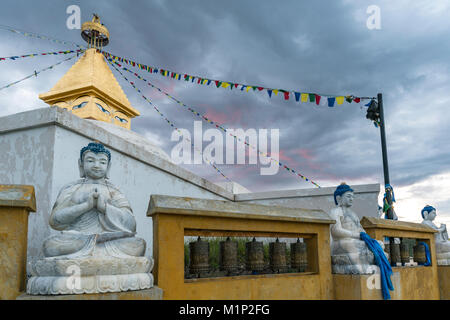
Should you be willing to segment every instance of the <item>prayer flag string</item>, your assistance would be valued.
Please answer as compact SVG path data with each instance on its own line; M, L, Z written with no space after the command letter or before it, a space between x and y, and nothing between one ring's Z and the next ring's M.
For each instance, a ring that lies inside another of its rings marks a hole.
M61 55L72 54L70 53L75 53L78 55L85 51L82 49L78 49L80 50L56 51L58 52L37 53L24 55L7 57L0 57L0 61L12 60L14 61L20 59L32 57L41 56Z
M47 40L56 43L70 45L75 46L79 48L84 49L85 47L76 43L63 40L56 39L51 37L31 32L27 32L19 30L13 28L8 26L0 25L0 29L6 30L17 34L23 35L23 36L35 38L43 40Z
M175 123L168 119L146 96L142 94L141 90L136 87L135 84L125 77L125 75L118 69L116 67L109 59L108 61L113 68L141 95L143 99L147 101L162 118L173 128L187 141L188 141L195 150L200 153L203 157L215 170L218 173L227 180L227 181L232 182L214 163L214 162L210 160L206 157L201 150L199 150L191 140L191 139L184 137L180 129L178 129L175 125Z
M266 153L258 150L253 146L248 143L249 142L244 141L216 122L208 118L169 94L154 85L149 81L145 79L138 74L122 66L117 62L110 58L107 58L110 64L114 63L115 64L124 70L132 74L137 78L145 82L153 88L157 90L161 93L165 95L174 101L179 105L184 107L198 117L226 133L233 137L236 140L246 145L254 150L254 151L267 158L279 165L281 168L286 170L296 175L306 181L311 183L317 187L320 188L318 184L295 170L288 167L284 164L274 159ZM118 69L113 65L116 70Z
M138 63L132 60L117 56L107 52L103 51L102 52L106 57L116 61L130 65L139 69L144 70L152 74L157 74L164 77L168 77L174 80L183 80L189 82L207 86L214 85L218 88L221 88L233 90L234 89L247 92L252 91L259 92L266 91L270 99L271 98L281 92L285 100L295 99L296 102L310 102L331 107L342 105L345 101L349 103L359 103L364 100L374 99L369 97L357 97L353 95L343 95L339 96L313 93L304 93L306 92L270 88L259 86L236 83L229 81L211 79L167 70L159 67L150 66Z
M45 71L53 69L54 67L72 59L76 57L76 55L73 56L68 58L50 66L45 68L38 71L34 71L32 74L22 79L16 81L0 88L0 90L2 90L10 87L16 84L33 77L37 77L38 75L39 74Z

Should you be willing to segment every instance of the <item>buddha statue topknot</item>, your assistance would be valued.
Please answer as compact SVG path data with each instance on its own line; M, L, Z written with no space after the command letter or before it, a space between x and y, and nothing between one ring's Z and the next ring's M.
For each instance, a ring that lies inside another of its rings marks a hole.
M360 223L358 216L352 210L354 196L353 189L345 183L340 184L334 193L334 200L337 207L330 210L330 216L337 222L330 227L331 235L331 240L332 272L339 274L373 274L377 269L374 256L366 244L360 237L360 232L365 232ZM384 244L379 241L380 245L384 248Z
M89 145L81 149L80 157L78 161L81 179L64 186L59 193L51 213L49 225L60 233L44 240L43 251L45 258L32 264L32 277L28 280L27 293L34 295L48 295L116 292L151 288L153 284L152 268L154 260L144 257L146 244L143 239L136 237L136 221L129 203L120 190L108 181L108 174L111 167L111 153L101 143L89 143Z
M434 207L427 205L422 209L421 214L423 219L424 219L422 223L438 231L435 235L436 257L438 265L450 265L450 243L446 226L447 225L443 224L439 227L432 222L436 217L436 210Z

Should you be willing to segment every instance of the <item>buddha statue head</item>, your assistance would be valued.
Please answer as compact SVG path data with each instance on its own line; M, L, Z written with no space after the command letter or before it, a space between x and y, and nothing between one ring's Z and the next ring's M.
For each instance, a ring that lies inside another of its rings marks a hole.
M337 187L334 193L334 200L336 205L344 207L351 207L353 203L354 193L353 194L353 189L344 182L342 184Z
M425 220L433 221L435 219L436 215L436 209L433 207L429 205L428 205L424 207L421 212L422 218Z
M82 148L80 152L80 157L78 161L79 165L80 175L83 178L89 178L94 180L98 180L104 178L108 179L111 162L111 154L109 150L104 147L101 143L96 142L88 143L88 146Z

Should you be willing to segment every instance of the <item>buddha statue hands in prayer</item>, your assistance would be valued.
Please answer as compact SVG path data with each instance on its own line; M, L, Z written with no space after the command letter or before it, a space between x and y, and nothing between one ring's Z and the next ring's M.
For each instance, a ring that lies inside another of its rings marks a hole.
M438 231L435 235L436 251L437 265L450 265L450 241L449 241L447 229L445 224L441 224L439 227L432 222L436 217L436 209L428 204L422 209L421 214L423 219L422 223Z
M32 294L55 294L112 292L150 288L154 280L150 272L153 265L153 260L144 257L146 244L143 239L135 237L136 231L136 222L128 201L118 188L111 184L107 179L111 164L111 153L100 143L89 143L86 147L82 148L78 162L82 179L68 184L62 188L55 202L49 221L51 227L61 233L50 237L44 242L43 251L45 258L36 262L32 268L35 274L29 281L27 291ZM74 264L80 268L82 284L80 288L66 288L60 279L65 277L64 268Z
M345 183L340 184L334 193L334 202L338 206L330 211L330 216L337 222L331 226L331 245L332 265L333 273L356 274L370 274L376 271L376 267L373 254L367 246L365 242L360 238L360 233L365 231L361 225L358 217L355 212L351 209L354 197L353 189ZM379 241L380 245L384 248L384 244Z

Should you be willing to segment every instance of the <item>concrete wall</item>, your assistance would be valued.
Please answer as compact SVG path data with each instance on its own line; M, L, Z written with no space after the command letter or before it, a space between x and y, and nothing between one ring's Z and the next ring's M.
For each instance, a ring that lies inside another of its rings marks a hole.
M235 194L235 201L261 204L283 206L293 208L320 209L328 213L332 208L336 207L333 195L336 187L323 187L325 188L303 189L255 193L243 194ZM351 186L355 193L355 197L352 208L356 212L361 219L363 216L374 217L378 217L378 197L380 189L380 184L369 184L365 185L357 185Z
M79 179L78 161L80 149L95 140L104 144L112 151L112 165L110 175L110 181L121 189L130 202L137 221L137 235L147 241L147 255L152 255L152 219L146 216L151 193L211 199L232 200L233 194L148 151L118 135L112 133L90 121L81 119L59 108L45 108L0 118L0 184L25 184L35 186L37 206L37 212L29 217L28 248L28 261L41 257L42 243L48 236L56 232L49 227L48 222L51 209L61 188L68 183Z

